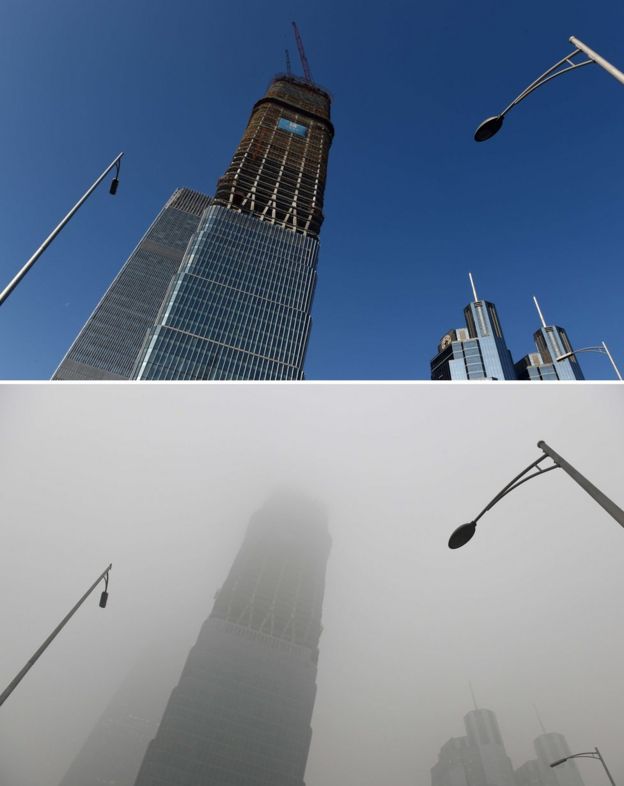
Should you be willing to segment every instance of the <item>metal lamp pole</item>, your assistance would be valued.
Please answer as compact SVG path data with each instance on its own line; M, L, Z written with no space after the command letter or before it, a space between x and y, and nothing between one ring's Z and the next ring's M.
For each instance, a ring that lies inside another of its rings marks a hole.
M505 496L524 482L558 468L562 469L578 484L613 518L624 528L624 511L619 507L568 462L543 441L539 441L537 445L545 454L533 462L507 484L486 506L475 519L457 528L450 537L448 544L449 548L455 549L464 545L474 536L478 520ZM543 469L539 465L548 458L552 459L553 465ZM528 474L532 468L536 470L533 474Z
M39 258L42 254L73 216L112 169L116 166L116 173L114 178L111 183L109 191L113 196L117 191L119 180L119 176L121 160L124 154L122 151L103 172L61 221L4 289L0 293L0 305L2 305L9 295Z
M622 377L616 364L604 341L602 341L601 346L589 347L575 350L556 357L556 361L560 361L568 358L579 352L595 351L602 354L606 354L615 372L618 379L622 382Z
M475 141L480 142L485 141L495 135L502 127L504 118L509 111L535 90L556 77L580 67L595 63L599 65L624 86L624 74L618 69L574 36L570 36L569 41L575 48L570 54L563 58L541 75L526 88L498 115L488 118L481 123L474 134ZM588 59L576 62L572 59L582 52Z
M108 598L108 591L109 573L112 567L111 563L91 586L32 656L0 695L0 706L4 703L31 668L78 609L101 581L105 580L105 588L101 595L99 605L101 608L105 608Z
M612 786L616 786L616 785L603 757L597 747L593 750L595 751L576 753L578 754L572 754L553 762L549 766L552 768L564 763L570 759L583 757L597 759L601 762Z

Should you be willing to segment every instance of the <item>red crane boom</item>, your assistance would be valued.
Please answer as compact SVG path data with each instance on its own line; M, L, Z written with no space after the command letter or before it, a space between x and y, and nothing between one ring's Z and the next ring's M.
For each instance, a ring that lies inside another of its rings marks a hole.
M312 83L313 81L309 65L306 57L302 39L297 26L296 22L292 21L292 25L294 30L295 38L305 78L306 81Z

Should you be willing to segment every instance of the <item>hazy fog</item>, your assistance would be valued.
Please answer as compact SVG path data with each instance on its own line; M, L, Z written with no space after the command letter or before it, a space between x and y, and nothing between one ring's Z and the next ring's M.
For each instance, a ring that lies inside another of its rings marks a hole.
M537 704L547 729L565 734L573 750L601 749L618 783L624 782L622 631L624 531L560 469L520 487L483 518L473 542L453 553L446 546L450 531L476 514L499 489L540 454L535 443L542 438L623 506L624 387L616 385L383 385L5 386L0 389L2 528L0 686L1 690L106 565L112 561L109 608L100 610L93 595L0 710L0 786L56 786L114 692L148 647L164 647L181 665L237 552L248 518L277 486L292 485L327 502L333 544L328 566L312 744L306 777L307 786L427 786L440 747L449 737L463 734L462 716L471 708L469 680L480 705L496 712L514 767L533 757L532 740L540 731L531 703ZM606 782L598 762L581 762L587 786Z

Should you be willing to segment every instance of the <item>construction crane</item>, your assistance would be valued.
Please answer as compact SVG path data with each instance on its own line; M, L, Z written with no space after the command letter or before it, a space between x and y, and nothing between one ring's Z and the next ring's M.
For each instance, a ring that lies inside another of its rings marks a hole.
M288 76L292 76L291 62L290 59L289 50L285 48L286 68L286 72Z
M313 81L309 65L306 57L302 39L297 26L296 22L292 21L292 25L294 30L295 38L301 62L304 74L305 81L312 83Z

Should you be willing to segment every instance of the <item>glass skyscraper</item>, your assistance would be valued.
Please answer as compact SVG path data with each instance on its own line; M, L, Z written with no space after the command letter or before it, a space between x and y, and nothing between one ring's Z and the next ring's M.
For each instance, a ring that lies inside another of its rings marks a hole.
M558 326L546 325L536 300L542 326L533 336L538 352L529 354L514 364L511 354L506 345L496 308L492 302L478 300L473 284L474 300L464 310L466 327L448 331L439 342L437 354L431 362L431 380L470 380L475 379L508 380L564 380L585 379L575 355L557 362L557 358L573 351L565 330Z
M440 750L437 763L431 768L431 786L585 786L575 762L571 761L555 769L550 768L550 763L571 754L565 738L562 734L551 732L542 734L533 742L537 758L526 762L515 770L507 754L496 716L491 710L476 708L463 717L467 736L452 738L445 743Z
M545 732L534 740L534 748L538 758L527 761L516 770L517 786L585 786L575 760L571 760L556 768L551 768L550 763L570 755L571 751L564 736L555 732Z
M516 364L516 368L518 379L541 380L583 380L584 376L575 355L560 360L556 358L572 353L573 348L565 330L561 327L554 325L547 325L536 298L534 300L542 325L534 334L534 339L537 351L526 356Z
M330 117L330 96L325 90L306 80L288 74L277 76L254 107L242 139L224 176L219 180L214 199L182 188L173 196L119 274L54 375L54 379L303 379L303 366L311 323L310 311L314 292L328 155L334 132Z
M311 718L315 698L318 651L326 564L330 547L326 513L317 504L298 496L277 495L253 516L239 552L184 667L178 684L173 690L156 735L147 750L135 786L205 786L209 784L245 784L249 786L302 786L311 737Z
M438 353L431 362L431 379L436 380L470 380L475 379L508 380L516 378L513 362L505 341L495 305L490 302L478 299L473 285L474 300L464 308L466 327L448 331L442 338L438 346Z
M506 751L495 714L488 709L475 709L466 714L464 721L466 736L451 739L441 747L437 762L431 770L431 786L516 786L513 768Z
M205 195L183 188L175 191L132 253L82 329L54 374L54 380L118 380L129 379L148 330L153 325L172 278L179 268L188 242L197 228L204 209L210 205L211 199Z
M180 672L180 641L170 633L166 639L151 643L128 673L101 716L91 730L58 786L133 786L148 744L155 734L169 694L169 687Z

